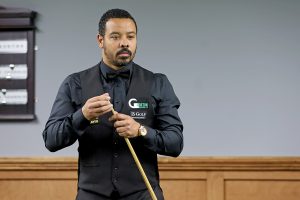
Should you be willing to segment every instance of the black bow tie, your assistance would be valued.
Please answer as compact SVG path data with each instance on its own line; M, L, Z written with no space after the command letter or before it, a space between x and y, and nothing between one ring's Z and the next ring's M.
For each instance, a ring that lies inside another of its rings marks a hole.
M128 69L129 70L119 71L114 72L110 73L107 73L107 78L110 79L114 79L118 77L125 78L125 79L129 79L130 75L130 70Z

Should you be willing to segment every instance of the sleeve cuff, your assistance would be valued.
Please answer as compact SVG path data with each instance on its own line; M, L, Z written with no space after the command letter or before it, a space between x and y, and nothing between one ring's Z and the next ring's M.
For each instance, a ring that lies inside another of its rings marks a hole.
M79 109L73 114L72 119L72 121L73 127L76 132L79 136L83 135L83 134L88 126L89 126L90 122L90 121L85 118L83 114L81 109Z
M145 126L147 130L147 135L143 137L144 139L145 145L150 148L153 146L154 146L154 144L156 140L156 134L157 134L155 129L153 129L147 126Z

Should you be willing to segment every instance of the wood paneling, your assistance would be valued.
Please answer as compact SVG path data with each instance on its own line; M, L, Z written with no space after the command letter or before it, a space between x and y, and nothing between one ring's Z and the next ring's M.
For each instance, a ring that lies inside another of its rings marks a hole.
M300 198L300 181L276 180L277 181L271 180L266 181L264 180L257 181L249 180L242 180L238 181L226 181L226 200L269 200L299 200Z
M76 181L72 180L33 180L28 179L26 180L0 180L0 194L1 200L17 200L21 199L44 200L52 200L75 199L76 189Z
M175 200L184 200L184 199L188 200L190 199L205 200L207 199L206 194L206 181L188 180L190 181L182 180L165 180L161 181L161 186L163 189L164 195L166 199Z
M274 200L300 200L300 158L294 157L286 157L282 158L274 157L222 157L218 158L192 157L187 157L171 158L161 157L159 161L160 179L166 200ZM59 200L74 200L76 195L77 179L77 158L52 158L0 158L0 200L50 200L54 199Z

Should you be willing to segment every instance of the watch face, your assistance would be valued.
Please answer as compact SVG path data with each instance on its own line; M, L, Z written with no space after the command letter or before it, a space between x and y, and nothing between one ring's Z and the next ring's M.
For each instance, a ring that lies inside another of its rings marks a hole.
M140 135L143 136L145 136L147 133L147 129L143 126L141 126L139 130L140 131Z

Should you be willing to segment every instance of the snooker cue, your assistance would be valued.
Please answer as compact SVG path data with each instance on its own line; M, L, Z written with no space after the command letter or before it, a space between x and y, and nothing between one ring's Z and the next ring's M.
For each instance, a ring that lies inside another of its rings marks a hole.
M148 190L150 193L152 200L157 200L157 198L149 181L147 177L139 160L131 144L130 140L126 137L124 137L124 138L131 153L137 166L144 181ZM112 110L113 114L117 113L116 112L113 107Z

